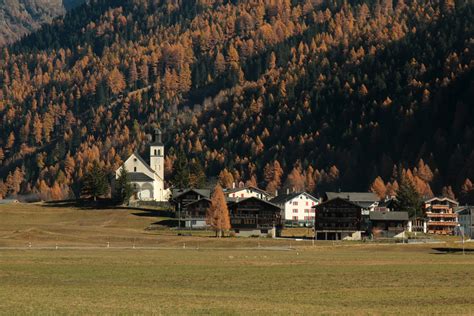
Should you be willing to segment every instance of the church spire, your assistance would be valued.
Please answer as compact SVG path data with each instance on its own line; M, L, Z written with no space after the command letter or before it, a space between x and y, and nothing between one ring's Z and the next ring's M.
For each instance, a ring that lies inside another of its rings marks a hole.
M163 145L162 140L162 133L160 129L159 128L155 128L154 133L154 140L152 144L151 145L157 146L161 146Z

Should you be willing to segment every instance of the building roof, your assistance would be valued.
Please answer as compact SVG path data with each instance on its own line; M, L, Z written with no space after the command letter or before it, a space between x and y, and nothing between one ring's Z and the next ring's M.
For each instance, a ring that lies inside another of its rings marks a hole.
M428 203L429 203L433 201L448 201L454 204L459 205L459 202L448 197L434 197L429 199L428 199L423 202Z
M474 211L474 206L460 206L455 208L455 212L460 215L468 215L473 213Z
M318 199L311 195L311 194L304 192L296 192L292 193L279 195L269 201L272 203L277 204L283 204L303 194L317 201Z
M190 203L185 206L187 207L192 206L192 205L200 203L204 201L211 203L213 202L208 198L203 198L198 200L197 200Z
M276 208L281 209L280 206L277 205L271 202L260 199L256 197L250 197L248 198L244 198L239 200L233 201L229 201L228 204L229 205L239 204L253 199L268 205Z
M409 217L407 212L399 212L391 211L393 212L385 211L373 211L375 212L370 212L369 216L370 220L385 221L408 221Z
M208 189L200 189L186 188L184 189L173 189L172 192L172 198L175 199L189 192L194 192L206 198L209 198L210 196L210 190Z
M330 200L336 198L340 198L348 200L354 202L376 202L380 200L378 196L374 193L370 192L326 192L327 199Z
M325 201L320 204L318 204L311 207L314 208L318 208L323 207L327 204L331 204L330 203L335 201L336 200L340 200L346 203L359 208L363 208L362 207L360 204L350 201L345 198L337 197L334 198L329 200L327 200Z
M246 190L248 189L256 191L267 196L270 196L271 194L257 187L251 186L243 186L245 187L241 187L229 189L227 189L223 192L226 194L228 194L238 192L242 190Z
M156 175L159 179L163 180L150 166L139 154L139 153L135 151L130 157L128 157L126 161L127 161L133 157L134 155L137 159L137 160L141 162L145 167L146 168L152 173ZM124 162L116 171L116 172L121 168L123 167L125 163ZM131 173L130 171L127 172Z
M129 180L132 182L152 182L155 180L143 173L139 172L129 172Z

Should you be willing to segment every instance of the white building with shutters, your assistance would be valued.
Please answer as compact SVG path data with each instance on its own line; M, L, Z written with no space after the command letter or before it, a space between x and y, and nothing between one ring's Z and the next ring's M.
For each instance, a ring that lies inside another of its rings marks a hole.
M279 206L282 210L282 219L286 225L312 226L314 224L315 216L315 209L312 207L320 203L319 199L305 192L298 192L294 193L289 193L277 196L278 197L273 198L270 202Z

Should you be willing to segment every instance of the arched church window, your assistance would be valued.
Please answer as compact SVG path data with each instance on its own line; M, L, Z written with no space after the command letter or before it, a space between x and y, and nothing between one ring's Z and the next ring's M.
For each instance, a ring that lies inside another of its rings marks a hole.
M158 155L161 156L161 150L158 150Z
M157 150L155 148L154 153L155 157L157 154Z
M137 170L137 167L134 167L134 172L138 171Z

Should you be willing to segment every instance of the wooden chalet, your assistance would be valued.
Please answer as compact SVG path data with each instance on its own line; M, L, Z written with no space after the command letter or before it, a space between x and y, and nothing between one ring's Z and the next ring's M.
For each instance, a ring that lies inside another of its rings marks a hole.
M315 238L319 240L341 240L345 238L351 238L356 233L360 233L359 237L362 233L361 225L362 217L362 208L360 205L340 197L337 197L312 207L316 209L315 232Z
M427 232L432 234L453 235L457 226L459 225L458 220L458 214L454 210L459 204L458 202L452 199L445 197L435 197L424 201L423 208L425 213L427 224Z
M272 236L278 235L281 228L281 210L279 206L264 200L254 197L250 197L242 200L229 202L228 206L232 230L237 234L242 236L263 235L273 234Z
M390 238L395 236L407 230L408 224L409 219L408 212L375 211L370 213L369 217L370 219L370 232L374 238L381 237Z
M185 227L190 229L205 228L207 227L206 220L206 214L212 203L210 199L206 198L201 199L187 204L181 213L181 221L185 221Z
M205 226L205 213L204 215L204 219L200 219L194 216L191 216L191 214L196 214L197 211L196 208L203 205L201 204L205 202L199 202L201 200L210 198L210 190L206 189L176 189L172 191L172 196L170 202L174 206L175 214L179 221L179 225L180 227L183 220L185 223L185 227L190 227L194 226L196 228L203 225ZM191 205L190 209L188 211L188 205ZM196 202L200 203L195 204Z

